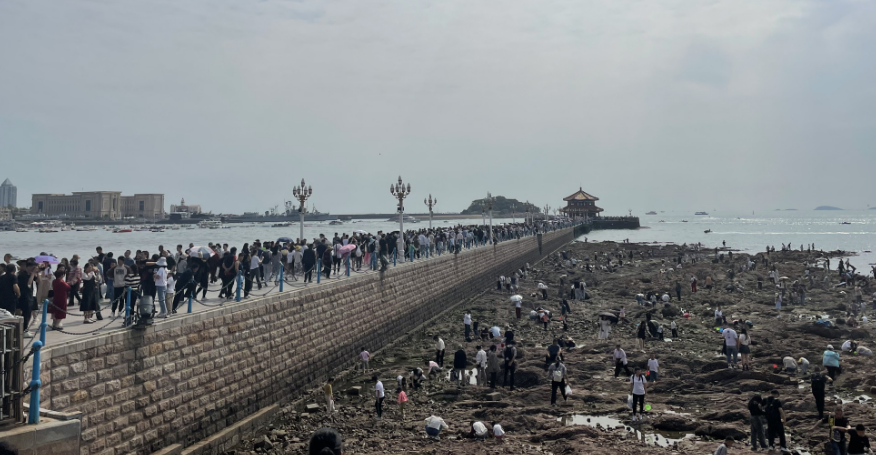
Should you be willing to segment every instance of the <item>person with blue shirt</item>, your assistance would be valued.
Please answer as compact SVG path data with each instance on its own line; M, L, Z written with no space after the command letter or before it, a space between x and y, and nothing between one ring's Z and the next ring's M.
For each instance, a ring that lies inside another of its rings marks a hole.
M828 345L823 354L823 365L827 369L829 377L834 380L836 376L841 372L840 365L840 354L834 351L833 345Z

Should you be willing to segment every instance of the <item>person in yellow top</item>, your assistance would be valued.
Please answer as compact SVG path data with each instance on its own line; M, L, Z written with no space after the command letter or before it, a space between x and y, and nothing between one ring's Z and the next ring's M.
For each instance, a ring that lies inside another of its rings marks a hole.
M330 377L324 386L324 391L326 399L327 407L327 414L330 418L334 412L336 412L334 404L332 387L334 379L333 377Z

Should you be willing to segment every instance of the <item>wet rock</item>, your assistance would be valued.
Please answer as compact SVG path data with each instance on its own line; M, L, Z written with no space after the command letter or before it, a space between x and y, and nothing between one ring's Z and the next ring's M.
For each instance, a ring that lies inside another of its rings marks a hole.
M542 443L548 441L577 439L581 437L589 437L594 438L599 436L598 430L587 426L574 426L550 430L542 434L536 435L530 438L530 441L534 443Z
M692 420L692 419L679 416L669 415L664 415L652 421L651 426L658 430L667 431L689 431L697 429L701 424Z
M728 422L739 421L746 421L749 419L749 415L747 411L743 412L744 411L729 410L731 411L721 411L705 414L701 418L704 420L708 420Z
M305 411L308 413L314 413L319 412L320 408L320 406L316 404L312 403L305 405Z
M707 373L718 370L727 369L727 361L714 361L706 364L701 367L701 372Z
M729 437L738 440L745 440L747 434L734 427L725 425L714 425L708 424L698 427L695 431L695 435L700 436L708 436L717 439L723 439Z
M259 450L270 450L274 448L274 443L266 436L262 436L262 438L257 441L253 446L254 449Z
M362 387L360 386L352 386L347 390L347 394L353 396L360 396L361 394Z

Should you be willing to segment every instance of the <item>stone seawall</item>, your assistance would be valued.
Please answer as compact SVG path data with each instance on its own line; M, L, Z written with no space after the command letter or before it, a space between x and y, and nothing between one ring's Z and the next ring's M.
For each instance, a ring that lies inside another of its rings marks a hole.
M147 454L174 443L188 446L269 405L299 397L309 387L352 363L362 345L373 351L495 283L497 275L507 275L527 262L532 263L575 239L574 227L536 237L530 237L396 267L382 274L371 273L228 305L206 312L179 316L157 323L144 331L120 330L48 348L43 354L42 408L65 412L82 411L81 454Z

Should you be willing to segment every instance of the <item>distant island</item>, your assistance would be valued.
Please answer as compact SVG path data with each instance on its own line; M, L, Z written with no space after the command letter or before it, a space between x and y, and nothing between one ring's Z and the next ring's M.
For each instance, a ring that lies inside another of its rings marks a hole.
M814 209L816 210L842 210L844 209L832 206L819 206Z
M795 211L799 210L795 208L792 208L788 209L783 209L786 211Z
M528 205L515 199L511 199L500 196L494 196L493 206L492 210L494 216L499 215L509 215L512 213L512 204L514 207L513 212L519 214L526 212L528 207L531 212L539 213L541 209L533 204ZM462 211L461 214L465 215L480 214L482 210L482 205L483 199L479 199L473 201L468 208Z

